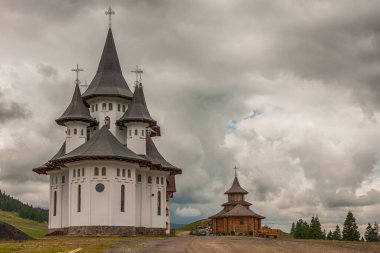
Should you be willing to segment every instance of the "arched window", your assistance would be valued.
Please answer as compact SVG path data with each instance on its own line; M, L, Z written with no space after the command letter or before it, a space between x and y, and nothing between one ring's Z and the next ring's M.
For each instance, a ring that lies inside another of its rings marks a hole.
M106 103L103 103L102 106L102 110L105 111L106 109L106 105L107 107Z
M113 109L113 104L111 103L109 103L109 111L112 111Z
M92 105L91 108L92 112L94 112L94 105Z
M58 192L54 191L53 198L53 216L56 216L57 208L57 193Z
M81 185L78 185L78 199L77 208L77 212L81 212Z
M80 177L80 169L78 169L77 172L77 176Z
M65 182L65 176L62 176L62 184L66 183Z
M125 177L126 176L125 169L123 169L122 172L122 177Z
M77 135L77 129L74 129L74 135Z
M81 134L83 137L84 133L84 129L81 129Z
M68 135L70 135L70 129L68 129Z
M99 174L99 170L96 166L94 169L94 176L98 176Z
M119 112L121 109L121 107L119 103L117 107L118 109Z
M104 123L108 128L109 130L110 126L110 118L111 117L107 116L105 118L105 123Z
M138 135L138 131L139 130L135 129L135 135Z
M142 130L142 136L144 136L144 130Z
M160 178L156 177L156 184L159 184L159 179Z
M85 171L83 167L82 169L82 175L84 178L85 175Z
M152 179L150 175L148 178L148 184L151 184L152 183Z
M137 181L139 182L143 181L142 180L141 174L138 174Z
M161 182L162 186L164 183L164 179L165 178L161 177Z
M120 208L121 212L124 212L125 210L125 186L123 185L121 185L121 204Z
M128 178L131 178L131 171L132 170L128 169Z
M124 104L122 107L123 108L123 112L125 112L126 108Z
M121 169L117 168L117 177L121 176L120 175L120 170Z
M98 104L95 104L95 111L98 111Z
M157 196L157 215L161 215L161 191L158 191Z
M76 176L76 170L74 168L73 173L73 178L77 177Z
M104 166L102 169L102 176L106 176L106 168Z

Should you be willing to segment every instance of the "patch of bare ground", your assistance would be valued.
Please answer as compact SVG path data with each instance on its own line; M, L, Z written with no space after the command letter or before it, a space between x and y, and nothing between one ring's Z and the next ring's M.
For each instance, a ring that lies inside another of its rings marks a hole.
M144 246L136 252L174 253L237 253L235 252L244 253L280 253L339 253L380 253L380 243L347 242L337 241L299 240L268 239L241 237L223 237L209 236L205 237L187 236L180 236L182 237L170 238L160 238L147 241Z

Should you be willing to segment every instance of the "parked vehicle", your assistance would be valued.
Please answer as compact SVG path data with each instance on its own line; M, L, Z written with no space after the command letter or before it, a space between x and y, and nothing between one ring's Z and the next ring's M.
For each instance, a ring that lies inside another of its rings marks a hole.
M275 238L278 238L281 234L281 230L277 229L263 228L264 229L259 229L257 232L258 236L260 237L264 237L269 238L271 236Z

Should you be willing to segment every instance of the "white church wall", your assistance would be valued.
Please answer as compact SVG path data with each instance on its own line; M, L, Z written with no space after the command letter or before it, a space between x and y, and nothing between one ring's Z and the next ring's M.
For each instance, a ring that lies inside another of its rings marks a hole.
M128 108L129 100L120 98L110 97L97 97L86 100L89 105L90 115L94 118L99 122L99 129L105 124L106 117L109 117L110 121L110 130L113 134L119 141L123 139L123 135L122 130L120 131L116 125L116 121L121 118L127 109ZM112 109L110 108L110 104L112 104Z
M87 127L88 125L87 123L76 121L72 122L66 122L65 124L67 128L66 131L66 153L68 153L86 142Z
M50 187L49 196L50 200L49 205L49 228L61 228L62 226L62 192L62 184L61 179L63 174L61 170L54 170L56 171L51 171L49 172L50 176Z
M131 122L133 123L128 123L126 124L127 128L127 144L128 148L137 154L141 154L145 155L146 153L146 128L148 127L148 123L138 122Z

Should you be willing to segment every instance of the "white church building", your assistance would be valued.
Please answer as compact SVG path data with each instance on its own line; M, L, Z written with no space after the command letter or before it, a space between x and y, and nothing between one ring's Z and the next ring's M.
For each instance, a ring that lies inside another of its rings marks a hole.
M110 25L98 68L95 76L85 92L81 94L77 77L72 99L64 113L56 120L57 124L65 128L65 139L57 154L46 163L32 171L50 176L49 198L49 232L60 234L117 235L164 234L170 232L170 201L176 189L175 182L175 175L183 173L180 169L168 163L158 151L153 140L161 135L159 126L149 113L146 103L141 80L135 82L134 93L132 93L122 73L113 37L112 30ZM108 15L114 14L109 8ZM76 72L81 71L77 66Z

